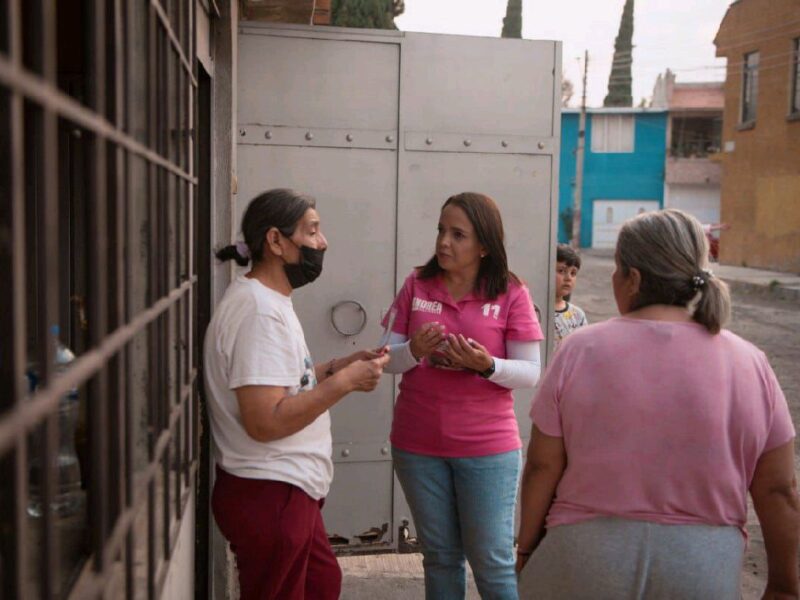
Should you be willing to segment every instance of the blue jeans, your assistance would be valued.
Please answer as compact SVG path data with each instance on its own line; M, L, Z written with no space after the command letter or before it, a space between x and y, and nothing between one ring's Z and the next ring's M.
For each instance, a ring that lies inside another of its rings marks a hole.
M466 592L465 556L469 561L481 597L494 600L517 600L518 596L515 569L514 534L514 511L521 467L521 452L517 450L495 455L465 458L450 458L419 455L393 448L394 467L410 508L422 548L427 600L463 600Z

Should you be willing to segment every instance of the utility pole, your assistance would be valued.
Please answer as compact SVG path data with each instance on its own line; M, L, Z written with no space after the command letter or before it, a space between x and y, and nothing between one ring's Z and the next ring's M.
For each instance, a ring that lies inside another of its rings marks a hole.
M572 234L571 245L575 248L580 248L581 227L583 174L585 143L586 111L586 96L588 65L589 61L588 50L585 50L584 63L584 69L582 83L582 93L581 110L579 119L578 142L576 152L576 171L573 210Z

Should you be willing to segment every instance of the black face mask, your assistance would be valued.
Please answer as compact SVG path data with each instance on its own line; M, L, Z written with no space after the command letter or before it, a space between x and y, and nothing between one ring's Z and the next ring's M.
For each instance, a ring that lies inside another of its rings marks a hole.
M324 254L325 250L315 249L304 245L299 247L301 254L299 263L284 263L284 270L292 288L296 289L316 280L322 272Z

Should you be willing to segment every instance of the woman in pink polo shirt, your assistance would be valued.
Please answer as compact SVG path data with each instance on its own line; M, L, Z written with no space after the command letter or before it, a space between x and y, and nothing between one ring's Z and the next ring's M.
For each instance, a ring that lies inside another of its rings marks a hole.
M625 223L619 233L612 285L621 317L578 330L563 342L532 403L533 433L523 477L518 568L522 570L520 597L542 599L739 599L749 489L761 525L768 563L768 583L764 598L797 598L800 507L794 481L794 428L784 396L763 352L722 327L731 312L727 286L707 270L708 244L699 221L685 213L671 209L641 215Z
M465 595L465 556L469 561L482 598L517 599L513 536L513 519L521 461L521 442L513 406L512 389L535 386L539 375L539 342L543 337L528 290L508 269L501 215L493 199L481 194L464 193L448 198L441 211L434 257L410 274L393 305L396 313L387 372L403 373L391 432L394 466L413 515L424 558L426 598L439 600L462 599Z

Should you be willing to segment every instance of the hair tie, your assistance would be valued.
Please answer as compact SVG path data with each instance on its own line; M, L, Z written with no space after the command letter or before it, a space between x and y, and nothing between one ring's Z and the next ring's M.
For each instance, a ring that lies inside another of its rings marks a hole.
M694 289L697 290L705 286L708 281L713 277L713 272L708 269L703 269L697 274L692 277L692 284Z
M234 244L237 254L243 258L247 258L249 259L251 255L249 247L244 241L238 241Z

